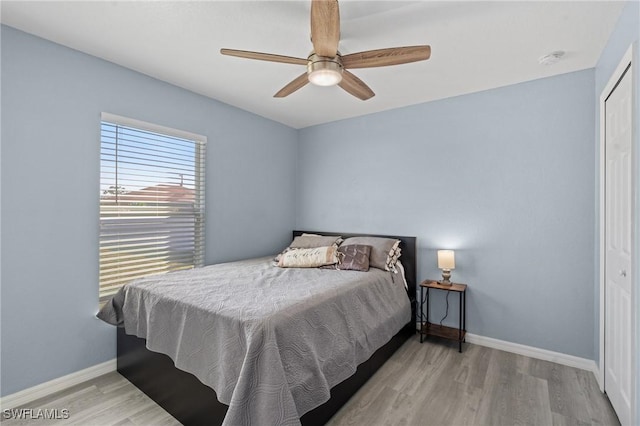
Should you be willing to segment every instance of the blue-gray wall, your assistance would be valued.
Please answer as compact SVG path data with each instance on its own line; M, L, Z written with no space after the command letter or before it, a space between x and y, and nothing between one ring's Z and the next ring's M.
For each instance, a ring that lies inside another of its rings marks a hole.
M1 394L6 395L111 359L115 357L115 329L94 318L97 311L98 271L99 130L100 114L104 111L208 136L206 167L206 262L210 263L275 253L289 241L294 222L295 170L297 131L282 125L96 58L2 26L1 41L2 136L1 169L2 217Z
M635 43L634 70L635 96L635 107L636 115L634 119L635 135L635 171L640 170L640 106L640 2L632 0L627 3L606 46L601 55L595 69L595 76L596 120L595 127L596 143L595 147L596 157L596 169L600 166L599 147L600 142L599 103L600 96L605 87L626 51ZM599 257L599 205L600 199L599 186L596 182L596 203L595 207L596 215L596 245L594 255L595 270L594 275L595 312L594 317L594 353L596 362L599 362L599 302L600 286L599 279L600 270ZM640 410L640 339L636 334L636 407ZM640 332L640 271L634 277L636 316L636 330ZM636 208L635 247L636 259L640 259L640 210ZM640 201L640 185L636 184L636 207Z
M631 41L639 40L640 5L630 0L595 69L333 123L297 131L115 65L2 26L2 144L1 149L2 233L0 237L2 396L114 358L115 330L94 319L97 293L97 233L100 112L104 111L206 135L209 139L207 158L207 263L273 253L287 243L292 227L416 235L419 239L419 278L436 277L435 249L456 248L458 268L453 272L455 280L469 283L469 329L473 333L593 359L598 359L597 178L597 98ZM448 317L457 319L455 302Z
M300 130L298 157L297 220L298 228L341 230L418 236L418 279L438 278L435 249L455 248L457 268L453 272L454 281L469 283L467 327L471 333L593 359L593 346L594 154L594 73L593 69L413 106ZM448 318L457 320L456 298ZM443 317L437 308L432 320ZM443 305L441 298L433 307Z

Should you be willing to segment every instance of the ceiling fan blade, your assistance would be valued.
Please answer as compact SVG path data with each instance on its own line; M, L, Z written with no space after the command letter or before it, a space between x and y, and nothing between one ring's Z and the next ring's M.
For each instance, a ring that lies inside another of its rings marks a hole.
M337 0L312 0L311 9L311 37L315 53L320 56L334 58L337 53L340 34L340 25L339 8Z
M296 78L285 86L273 96L279 98L285 97L305 86L309 82L306 72Z
M346 70L344 70L342 80L339 84L340 87L352 95L362 100L366 100L372 98L375 94L365 83L353 74Z
M308 61L307 59L298 58L280 55L256 52L240 50L228 49L223 48L220 51L221 54L226 55L250 59L267 61L293 64L300 65L307 65Z
M412 46L382 49L366 51L342 56L342 61L344 68L354 69L355 68L365 68L386 66L395 65L425 60L430 59L431 49L429 45L421 45L419 46Z

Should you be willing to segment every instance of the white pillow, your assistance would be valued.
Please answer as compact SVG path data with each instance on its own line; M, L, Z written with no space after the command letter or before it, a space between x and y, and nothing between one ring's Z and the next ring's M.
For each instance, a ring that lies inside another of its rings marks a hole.
M306 248L292 249L283 253L280 257L278 264L279 267L288 268L312 268L339 263L338 262L337 253L337 249L334 245L328 247Z

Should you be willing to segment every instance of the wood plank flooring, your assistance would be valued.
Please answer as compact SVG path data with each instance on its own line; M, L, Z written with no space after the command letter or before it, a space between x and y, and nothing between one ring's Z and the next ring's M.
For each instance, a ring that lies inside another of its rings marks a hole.
M577 369L475 345L465 344L463 354L457 353L457 343L433 339L420 344L416 337L404 344L369 381L329 422L329 426L356 425L426 425L559 425L620 425L605 395L601 394L592 373ZM41 399L20 408L37 409L69 409L69 418L65 420L22 420L1 418L2 426L33 425L94 425L98 426L133 425L170 426L180 423L117 373L111 373Z

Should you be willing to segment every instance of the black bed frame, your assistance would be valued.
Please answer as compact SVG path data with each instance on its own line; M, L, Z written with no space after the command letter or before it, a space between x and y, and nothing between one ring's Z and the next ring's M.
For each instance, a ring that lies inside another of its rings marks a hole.
M166 355L148 350L145 340L125 333L123 328L117 328L117 370L121 374L184 425L220 425L226 414L228 406L218 401L215 391L201 382L193 375L176 368L172 360ZM293 231L293 237L300 235L304 232L326 235L340 235L344 238L359 236L375 236L401 239L402 260L408 285L408 295L411 301L412 311L411 321L386 344L375 352L370 359L359 365L355 374L331 389L331 398L325 403L302 416L301 421L304 426L325 424L392 355L405 341L415 333L416 255L416 238L412 237L307 231Z

